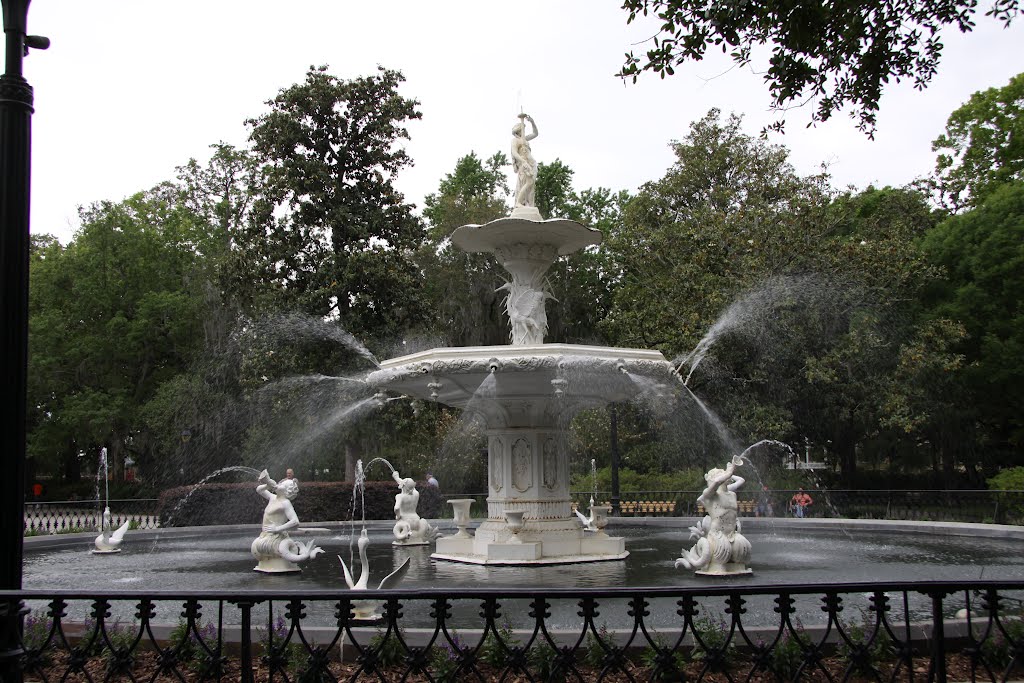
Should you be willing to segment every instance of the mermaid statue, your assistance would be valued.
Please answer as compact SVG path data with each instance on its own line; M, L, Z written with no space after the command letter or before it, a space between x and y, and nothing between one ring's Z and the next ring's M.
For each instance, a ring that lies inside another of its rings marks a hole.
M711 470L705 475L706 487L697 500L703 506L707 513L699 525L691 528L691 539L697 538L696 544L689 550L683 550L683 556L675 561L675 567L689 569L700 575L721 575L748 574L753 571L747 566L751 552L751 544L740 532L736 492L744 483L744 478L734 475L735 468L743 464L742 456L735 455L724 470L717 468Z
M416 489L414 480L410 478L402 478L397 471L392 471L392 476L398 485L400 490L395 499L394 511L396 522L393 531L395 538L392 545L427 545L440 535L440 531L418 515L417 509L419 498L419 493Z
M280 482L276 482L269 477L266 469L259 474L257 492L268 501L263 515L261 535L251 544L251 554L259 560L254 571L269 573L297 572L301 570L298 564L325 552L312 540L305 544L291 539L288 531L299 527L299 520L291 502L298 492L298 482L293 478L287 478Z

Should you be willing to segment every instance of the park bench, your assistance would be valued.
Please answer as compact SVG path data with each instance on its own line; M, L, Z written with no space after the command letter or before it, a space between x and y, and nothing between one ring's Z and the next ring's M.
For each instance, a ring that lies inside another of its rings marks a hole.
M674 513L676 506L675 501L625 501L620 504L620 510L623 515L646 515L653 514L670 515Z
M751 500L741 500L737 502L738 513L741 515L750 515L754 513L757 504ZM703 504L699 503L697 505L697 516L704 516L706 513Z

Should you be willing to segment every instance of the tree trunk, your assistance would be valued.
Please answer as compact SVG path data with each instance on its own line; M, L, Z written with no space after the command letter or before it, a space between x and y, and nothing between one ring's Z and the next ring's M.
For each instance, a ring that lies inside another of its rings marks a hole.
M852 439L844 438L834 439L833 448L837 454L840 465L841 475L844 481L849 485L853 485L857 472L857 461L856 444Z

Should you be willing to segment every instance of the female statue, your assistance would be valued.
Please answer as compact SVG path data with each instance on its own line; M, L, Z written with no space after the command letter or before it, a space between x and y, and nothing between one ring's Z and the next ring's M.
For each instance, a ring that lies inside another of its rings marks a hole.
M512 128L513 138L511 152L513 167L517 177L517 183L515 197L515 207L535 207L535 190L537 174L537 164L532 155L529 142L537 137L538 131L536 124L530 115L519 114L520 121ZM529 121L532 128L532 133L526 134L526 121Z
M706 487L698 499L708 513L699 527L691 527L691 533L699 539L691 550L684 550L682 557L676 560L675 566L693 570L701 574L728 574L751 573L746 565L750 558L751 546L748 540L739 533L738 509L736 492L745 482L744 478L734 475L735 468L743 464L742 457L735 455L725 469L712 469L705 475Z

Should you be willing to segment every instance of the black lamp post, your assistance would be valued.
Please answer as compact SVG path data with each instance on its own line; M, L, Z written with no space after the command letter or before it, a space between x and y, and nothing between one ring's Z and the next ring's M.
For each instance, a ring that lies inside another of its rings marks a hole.
M26 386L28 309L29 225L31 116L34 91L22 75L22 62L29 48L45 49L50 44L46 38L26 35L29 0L1 0L5 38L5 72L0 78L0 391L3 399L0 403L0 455L4 466L0 502L0 589L20 589L22 581L23 513L25 488ZM23 607L21 600L0 601L0 681L22 681L17 661L21 654L18 635Z
M618 517L621 513L621 504L619 474L620 461L620 457L618 445L617 426L618 421L617 416L616 404L612 402L609 406L610 414L610 437L611 463L611 495L610 499L611 511L611 516Z

